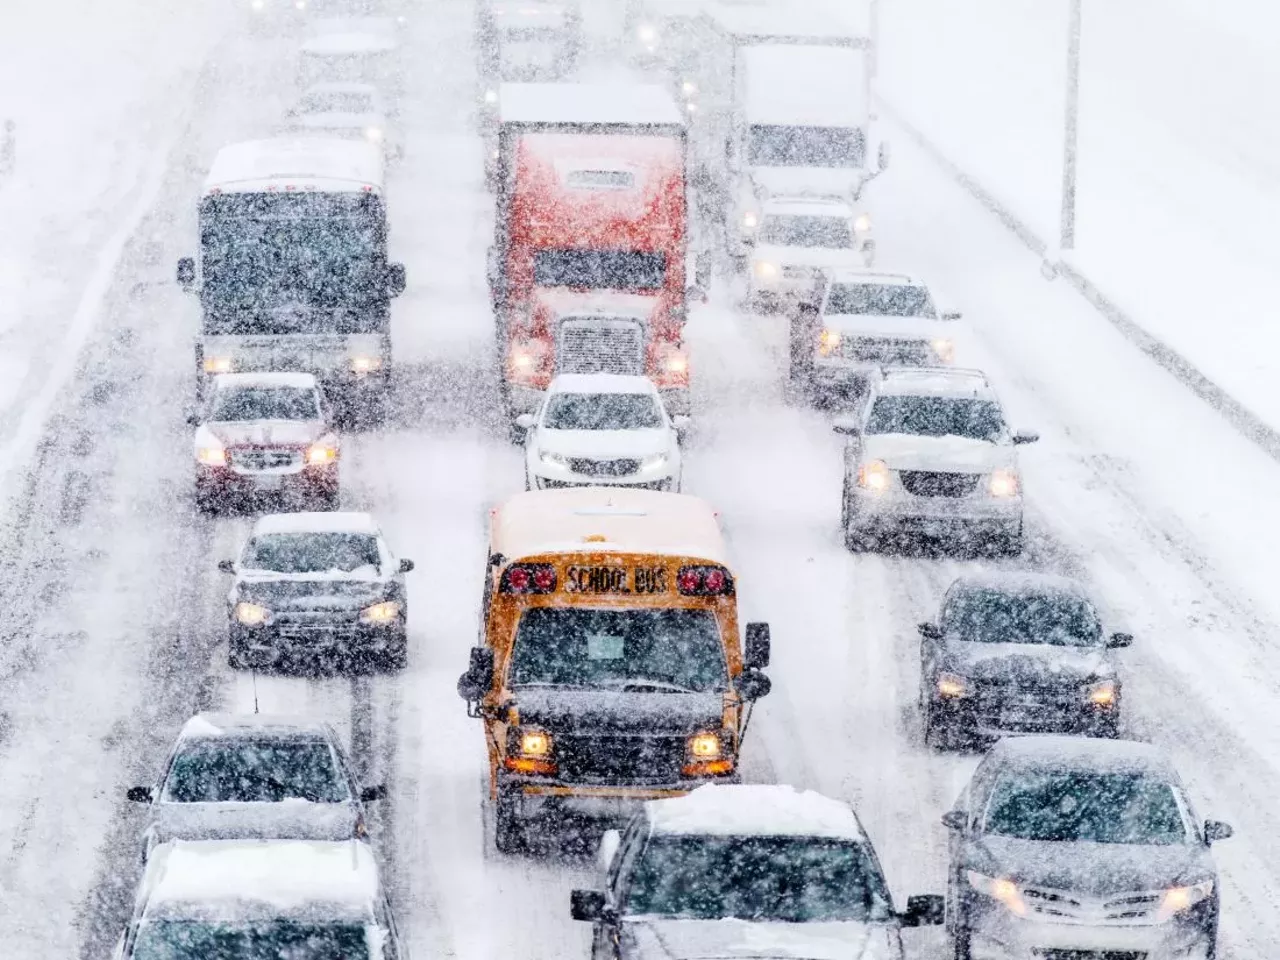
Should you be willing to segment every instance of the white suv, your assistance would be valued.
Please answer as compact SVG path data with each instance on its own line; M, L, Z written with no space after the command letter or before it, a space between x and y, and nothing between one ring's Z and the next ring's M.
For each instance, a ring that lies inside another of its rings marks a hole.
M905 531L995 543L1010 555L1021 553L1023 540L1023 494L1015 447L1038 440L1036 433L1010 432L999 400L982 372L955 368L886 369L869 378L867 396L855 418L835 423L836 432L847 436L842 501L842 524L846 546L852 550L866 549L882 534Z

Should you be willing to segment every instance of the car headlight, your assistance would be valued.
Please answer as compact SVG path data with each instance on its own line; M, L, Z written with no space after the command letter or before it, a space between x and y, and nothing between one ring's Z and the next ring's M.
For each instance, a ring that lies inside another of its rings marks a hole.
M247 626L258 626L266 622L269 617L269 612L265 606L253 602L241 601L236 604L234 611L235 619L240 623Z
M1099 707L1113 707L1118 699L1118 691L1116 682L1110 678L1090 685L1087 689L1087 697L1090 703Z
M944 363L949 363L953 361L955 352L953 340L943 338L938 338L931 341L931 346L938 360Z
M493 104L497 103L498 99L498 93L496 89L489 88L484 91L483 99L486 103Z
M642 43L649 44L653 44L657 42L658 38L658 31L656 27L648 23L637 26L637 37Z
M535 728L520 730L517 747L518 751L523 757L538 758L544 758L550 756L553 744L551 735L547 731Z
M306 454L306 462L308 466L321 466L336 462L339 452L336 444L324 443L316 443L309 447Z
M721 737L718 732L707 731L697 733L689 737L687 743L687 752L690 759L696 762L704 762L720 759L723 752L723 745Z
M206 373L211 374L221 374L231 372L233 366L230 356L206 356L203 360L203 368Z
M196 461L203 466L220 467L227 465L227 455L225 449L221 446L208 445L196 447Z
M251 8L256 11L259 11L263 9L265 4L265 0L252 0L251 4Z
M682 82L681 88L682 92L685 97L692 97L696 95L698 91L698 86L692 81L686 80Z
M1214 881L1210 879L1196 884L1174 887L1165 890L1157 916L1161 920L1166 920L1188 909L1211 896L1214 889Z
M307 5L307 0L295 0L295 8L301 11L306 9Z
M383 361L380 356L368 355L356 355L350 358L350 366L353 372L358 375L371 373L380 370L383 365Z
M687 355L681 351L676 349L667 353L662 362L662 366L666 372L674 374L683 374L688 372L689 365Z
M379 142L383 139L384 133L380 127L370 126L364 129L364 135L370 142Z
M754 271L757 277L762 280L769 280L775 278L778 274L779 270L778 265L769 261L764 261L758 260L754 262Z
M541 451L539 455L541 462L545 465L563 468L568 468L568 460L564 455L549 451Z
M872 228L872 220L868 213L862 213L855 219L854 228L856 232L862 234L869 233Z
M967 879L972 888L1002 903L1008 910L1018 916L1025 916L1028 911L1026 903L1016 883L1009 879L989 877L974 871L967 871Z
M858 483L860 487L876 492L882 492L887 489L890 477L890 472L886 463L881 460L872 460L860 466L858 472Z
M753 229L758 226L759 219L757 214L753 211L747 211L743 216L742 223L744 228L749 229Z
M948 672L938 674L936 685L939 696L950 699L962 698L968 695L968 680L960 675Z
M667 453L660 453L648 456L642 459L640 467L642 471L652 470L662 468L666 466L668 459Z
M360 613L359 619L362 623L376 625L385 625L393 622L399 617L401 610L401 604L395 601L383 601L364 608Z
M837 352L840 346L841 340L841 335L838 331L827 329L823 329L819 335L818 344L818 350L820 355L824 357L828 357Z
M1019 492L1019 479L1017 473L1011 470L1001 469L995 471L990 475L989 484L989 492L991 496L999 498L1016 496Z

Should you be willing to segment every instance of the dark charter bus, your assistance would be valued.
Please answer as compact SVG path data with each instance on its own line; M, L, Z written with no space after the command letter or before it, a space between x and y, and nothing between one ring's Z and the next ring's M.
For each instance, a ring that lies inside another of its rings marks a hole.
M355 419L380 420L391 382L390 301L405 289L405 267L389 261L387 251L388 226L381 153L374 145L331 139L282 139L232 144L219 152L207 177L199 208L199 256L178 261L178 280L185 290L198 293L201 305L201 329L195 348L197 382L202 398L211 377L227 372L294 371L314 373L336 406Z

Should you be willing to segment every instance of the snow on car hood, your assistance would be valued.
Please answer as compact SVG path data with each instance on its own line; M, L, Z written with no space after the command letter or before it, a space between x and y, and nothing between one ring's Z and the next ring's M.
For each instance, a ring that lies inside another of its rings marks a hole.
M152 828L159 843L174 839L197 840L222 839L277 839L346 840L354 837L359 810L354 801L319 803L298 798L279 802L228 802L196 803L158 802L152 806Z
M278 421L224 422L211 422L204 425L221 443L228 446L306 446L321 438L327 431L327 425L321 421Z
M845 248L822 248L774 245L770 244L756 244L753 255L754 259L785 265L809 266L824 268L861 268L864 264L863 255L856 250Z
M266 576L261 578L246 578L239 583L237 598L261 603L273 611L349 611L362 608L383 598L387 591L387 584L377 579L337 579L331 576L311 577ZM349 578L352 574L342 574Z
M643 960L739 960L744 957L777 960L897 960L901 957L893 925L852 922L799 923L755 922L733 919L711 920L676 920L636 918L624 921L623 932Z
M666 428L630 430L552 430L540 428L535 441L538 451L552 452L567 457L597 459L626 458L638 458L668 451L670 438Z
M1072 683L1113 676L1115 672L1114 664L1103 647L1070 647L1051 644L956 642L949 643L947 652L953 667L975 680L1012 680L1030 683L1049 682Z
M851 198L856 197L867 178L865 171L858 169L807 167L753 167L750 171L750 176L758 195L763 194L774 196L823 196Z
M1187 883L1196 883L1214 874L1212 862L1205 846L1197 844L1128 844L1083 842L1035 841L988 835L979 844L992 859L997 875L1010 877L1018 883L1096 896L1105 896L1129 892L1158 890Z
M869 434L864 437L864 460L879 459L895 470L986 473L994 469L1010 467L1015 459L1011 446L956 436L932 437L907 434Z

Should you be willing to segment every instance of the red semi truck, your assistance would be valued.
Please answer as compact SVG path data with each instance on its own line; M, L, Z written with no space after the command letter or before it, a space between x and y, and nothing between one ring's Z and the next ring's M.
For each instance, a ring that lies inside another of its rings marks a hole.
M510 417L534 410L554 374L600 372L647 375L655 381L672 413L689 412L689 365L682 338L687 303L689 215L686 200L686 131L680 112L664 87L644 85L506 84L500 88L498 132L492 155L492 183L496 194L495 243L489 253L488 274L494 309L504 398Z

